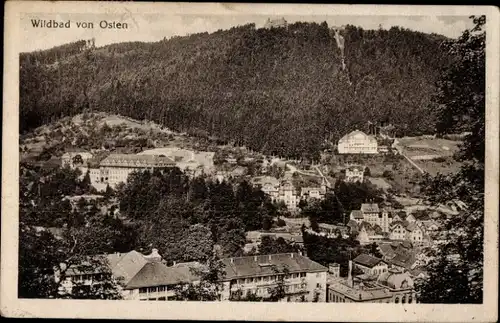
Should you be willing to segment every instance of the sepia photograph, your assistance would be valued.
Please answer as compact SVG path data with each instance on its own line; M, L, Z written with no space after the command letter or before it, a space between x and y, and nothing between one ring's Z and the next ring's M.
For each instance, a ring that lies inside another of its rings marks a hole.
M69 2L32 2L38 6L28 9L28 3L6 3L12 24L5 38L13 45L8 51L10 92L4 100L2 219L2 294L11 301L59 302L71 318L72 302L86 301L88 316L101 300L124 307L124 315L144 304L183 311L181 306L227 304L226 318L239 319L237 305L263 313L279 309L275 316L260 316L263 320L294 319L286 310L308 303L322 312L316 320L388 320L385 311L413 312L394 321L445 319L427 306L473 306L475 319L446 310L458 320L497 321L498 278L498 7L455 8L414 7L380 6L380 11L345 6L301 5L150 3L87 3L90 13ZM341 311L371 304L381 313L343 318ZM1 310L11 316L40 316L39 311L5 306ZM6 288L6 270L13 275ZM220 318L201 315L197 319Z

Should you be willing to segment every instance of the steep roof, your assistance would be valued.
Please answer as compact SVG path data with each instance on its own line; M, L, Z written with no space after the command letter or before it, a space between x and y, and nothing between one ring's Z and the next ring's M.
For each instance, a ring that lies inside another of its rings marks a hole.
M375 266L381 262L386 262L381 259L367 254L361 254L353 260L353 262L367 267L371 268Z
M368 231L372 231L374 230L373 226L369 223L365 221L364 221L359 224L359 229L366 228L364 229Z
M405 228L406 228L406 224L402 221L393 221L390 225L390 227L391 229L398 225L400 225Z
M274 268L281 271L286 267L290 273L297 272L320 272L327 271L327 268L313 261L308 258L297 253L287 253L285 254L279 254L252 256L229 258L222 259L225 269L226 274L225 279L228 280L240 278L259 276L272 275L276 274Z
M407 215L408 214L404 211L400 211L395 214L401 218L401 220L405 221L404 220L406 219Z
M347 225L350 229L351 231L355 230L356 232L359 228L357 222L351 219L347 224Z
M364 217L363 218L363 213L359 210L354 210L350 212L352 213L351 214L354 219L363 219Z
M112 273L116 277L123 277L123 283L127 284L143 267L148 262L141 253L134 250L125 254L113 254L107 255L108 261L110 265Z
M135 289L143 287L149 287L171 285L182 283L189 283L195 281L197 278L195 274L191 272L189 266L181 267L168 267L164 264L160 262L148 262L141 269L128 283L124 289Z
M374 203L363 203L361 206L361 212L366 213L377 213L380 211L378 205Z
M403 273L394 271L389 271L381 274L378 279L377 282L383 285L388 287L393 290L409 289L413 288L414 284L413 280L407 272Z
M415 263L416 259L416 257L415 252L410 252L406 253L397 253L393 258L389 260L390 263L397 266L402 267L406 269L410 269L413 264Z
M394 257L396 255L395 248L390 245L392 244L383 243L379 243L381 244L378 244L380 252L384 257L385 258L390 259Z
M406 228L408 231L412 232L418 229L420 229L420 226L413 222L411 223L409 223Z
M425 212L418 212L412 213L413 216L416 220L421 221L430 221L431 219L429 213Z

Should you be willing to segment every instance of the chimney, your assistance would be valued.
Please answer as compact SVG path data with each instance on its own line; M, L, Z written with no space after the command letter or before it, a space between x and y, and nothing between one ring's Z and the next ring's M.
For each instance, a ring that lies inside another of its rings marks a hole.
M234 261L232 257L230 259L231 264L232 263L234 263Z
M294 256L293 252L292 254L291 252L291 258L295 257Z
M269 262L271 259L271 255L268 256Z
M350 287L353 287L352 269L352 260L349 260L348 271L348 277L347 282Z
M257 256L254 256L254 261L257 262L258 258L257 260Z

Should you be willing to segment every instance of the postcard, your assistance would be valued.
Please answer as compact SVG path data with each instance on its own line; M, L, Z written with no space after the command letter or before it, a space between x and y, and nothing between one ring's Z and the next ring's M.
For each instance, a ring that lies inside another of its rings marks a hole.
M7 317L299 321L492 322L498 320L498 222L499 12L497 7L290 4L10 1L6 3L3 90L1 311Z

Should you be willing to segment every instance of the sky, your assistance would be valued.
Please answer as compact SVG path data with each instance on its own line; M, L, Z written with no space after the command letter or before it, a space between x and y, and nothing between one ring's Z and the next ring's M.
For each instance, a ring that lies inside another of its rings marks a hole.
M298 21L319 23L326 21L330 27L349 24L361 27L365 29L377 29L381 26L384 30L397 26L417 31L440 34L452 38L460 36L465 29L472 27L472 23L468 16L398 16L358 15L252 15L245 14L231 15L211 15L189 14L179 15L157 14L137 14L133 15L129 13L118 14L51 14L47 13L39 14L28 13L21 16L20 52L24 52L47 49L56 46L83 39L95 38L95 45L99 47L112 43L131 41L139 41L152 42L167 38L202 32L212 32L222 29L228 29L234 26L250 23L255 23L257 28L262 27L268 18L285 18L290 24ZM71 28L34 28L31 21L37 19L64 21L71 20ZM99 27L99 23L104 20L110 22L115 21L129 24L127 30L103 29ZM77 21L94 23L94 29L83 29L76 26Z

